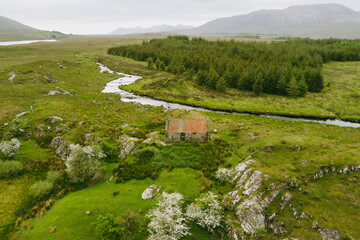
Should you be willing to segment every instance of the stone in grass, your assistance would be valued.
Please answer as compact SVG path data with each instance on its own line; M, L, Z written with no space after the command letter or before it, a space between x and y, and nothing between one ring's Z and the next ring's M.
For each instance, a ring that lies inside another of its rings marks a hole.
M322 239L325 240L340 240L341 238L341 237L338 231L336 230L326 229L322 229L324 230L321 230L320 234L322 235Z
M152 185L146 189L142 194L142 199L145 200L153 198L155 195L156 194L155 191L159 192L160 188L159 186L159 188L154 185Z
M88 216L92 213L90 211L86 211L85 215L86 214Z

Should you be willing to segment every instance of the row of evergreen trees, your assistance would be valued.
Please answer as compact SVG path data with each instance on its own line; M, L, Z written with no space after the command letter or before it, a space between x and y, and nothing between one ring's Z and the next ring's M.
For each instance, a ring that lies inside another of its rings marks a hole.
M107 53L131 58L141 61L147 61L149 67L178 74L184 74L189 81L195 77L197 84L219 91L224 91L228 87L248 91L252 91L257 94L262 93L296 96L302 96L309 92L320 92L324 87L323 77L321 72L323 63L331 60L340 61L349 61L360 60L360 40L339 40L335 39L319 40L302 39L268 43L262 42L243 42L218 40L214 41L208 41L202 38L194 38L190 39L186 36L170 36L164 39L153 39L140 45L132 45L110 48Z

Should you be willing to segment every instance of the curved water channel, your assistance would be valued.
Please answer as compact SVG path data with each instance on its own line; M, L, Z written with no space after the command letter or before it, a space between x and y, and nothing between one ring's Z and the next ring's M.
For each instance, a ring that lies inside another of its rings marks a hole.
M97 63L100 69L100 73L107 72L114 74L122 75L123 76L115 80L108 82L102 91L104 93L112 93L119 94L121 101L126 102L140 103L140 104L153 106L162 107L166 109L178 109L193 110L207 112L213 112L227 114L255 115L263 117L272 118L289 121L295 121L314 122L345 127L349 127L360 128L360 124L351 122L343 121L338 119L332 120L331 119L325 120L318 120L303 118L295 118L287 117L272 115L260 115L244 113L234 112L217 111L199 107L194 107L186 105L158 100L149 97L136 95L132 92L119 89L119 86L124 85L128 85L133 83L137 80L141 79L142 77L113 71L107 67L100 63Z

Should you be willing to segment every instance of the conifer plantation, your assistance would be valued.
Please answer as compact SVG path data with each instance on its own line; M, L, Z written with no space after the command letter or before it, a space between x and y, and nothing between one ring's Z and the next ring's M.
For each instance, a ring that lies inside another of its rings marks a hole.
M240 90L251 91L257 94L264 93L293 96L303 96L308 92L320 92L324 87L322 72L323 63L331 61L355 61L360 60L360 40L344 40L332 39L320 40L300 39L269 43L261 42L243 42L219 40L211 41L195 37L190 39L186 36L170 36L165 39L154 39L133 45L115 47L108 50L109 54L131 58L141 61L147 61L148 67L177 74L182 74L189 80L196 80L198 85L222 92L227 88L235 88Z

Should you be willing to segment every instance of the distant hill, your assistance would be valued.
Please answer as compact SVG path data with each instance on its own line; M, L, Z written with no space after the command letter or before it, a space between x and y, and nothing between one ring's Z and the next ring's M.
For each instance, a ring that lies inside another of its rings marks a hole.
M199 27L184 31L180 33L195 35L220 34L258 34L281 35L299 36L303 37L322 38L334 37L339 38L360 38L360 13L340 4L320 4L316 5L305 5L293 6L279 10L261 10L247 14L213 20Z
M33 28L11 19L4 17L0 16L0 41L4 41L27 40L32 40L53 39L62 38L66 36L66 35L59 32L49 31L44 31Z
M148 28L139 27L129 28L119 28L109 33L109 34L114 35L121 35L137 33L146 33L165 32L170 32L170 33L179 31L180 30L190 29L193 28L192 26L182 25L173 26L164 24L164 25L153 26Z

